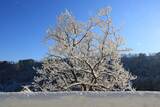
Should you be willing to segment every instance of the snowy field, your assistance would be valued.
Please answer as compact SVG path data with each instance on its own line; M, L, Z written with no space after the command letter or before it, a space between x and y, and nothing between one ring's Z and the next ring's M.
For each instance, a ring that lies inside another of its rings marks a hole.
M0 93L0 107L160 107L160 92L73 92L69 93L63 92L57 92L59 93L53 92L55 93Z

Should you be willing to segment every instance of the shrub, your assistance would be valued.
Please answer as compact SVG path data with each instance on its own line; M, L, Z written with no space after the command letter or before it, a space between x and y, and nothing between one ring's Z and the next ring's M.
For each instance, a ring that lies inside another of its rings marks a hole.
M135 78L127 71L123 67L121 63L121 57L120 52L128 50L120 48L123 44L123 38L119 34L119 29L115 28L112 22L112 18L110 17L111 7L106 7L101 9L100 9L94 17L89 18L88 22L84 23L76 20L68 10L67 10L58 16L57 23L55 27L48 30L48 34L46 40L54 41L50 48L48 57L44 60L43 64L43 68L38 70L38 75L35 79L34 86L37 91L69 91L73 90L86 91L114 91L131 90L130 84L130 80Z

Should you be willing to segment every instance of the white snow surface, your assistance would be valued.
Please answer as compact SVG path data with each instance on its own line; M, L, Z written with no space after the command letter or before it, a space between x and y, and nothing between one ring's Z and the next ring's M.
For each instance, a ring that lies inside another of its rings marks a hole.
M46 107L160 107L160 92L138 91L134 91L136 92L127 91L129 92L11 92L3 93L5 92L0 92L0 107Z

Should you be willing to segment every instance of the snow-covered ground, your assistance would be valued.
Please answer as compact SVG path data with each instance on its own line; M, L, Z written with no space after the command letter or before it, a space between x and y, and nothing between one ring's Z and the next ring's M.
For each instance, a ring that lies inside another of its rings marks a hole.
M41 93L0 93L0 107L160 107L160 92L146 92L140 91L142 92L65 92Z

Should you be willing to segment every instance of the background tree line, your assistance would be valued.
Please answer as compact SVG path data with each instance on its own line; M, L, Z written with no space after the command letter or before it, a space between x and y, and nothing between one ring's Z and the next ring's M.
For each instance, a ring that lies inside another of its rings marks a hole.
M153 54L147 55L143 53L139 53L141 54L128 55L124 55L126 56L122 57L122 61L124 65L125 68L129 70L133 74L137 76L137 79L133 81L133 85L136 89L137 90L142 90L155 91L159 91L160 89L160 84L159 86L160 82L160 53Z
M41 66L41 62L34 61L33 59L28 59L26 60L20 60L17 62L0 61L0 91L8 92L8 91L10 92L15 91L19 91L21 90L23 85L30 85L32 83L33 79L36 74L36 70L34 70L34 66L35 67L37 68Z
M142 53L138 54L123 55L122 60L124 67L132 73L132 74L137 76L137 79L133 81L133 87L137 90L138 90L159 91L160 89L160 53L152 54L148 55ZM36 70L33 69L33 67L40 68L42 64L41 62L36 61L32 59L29 59L25 60L21 60L17 62L0 61L0 91L20 91L23 85L31 85L34 77L36 74Z

